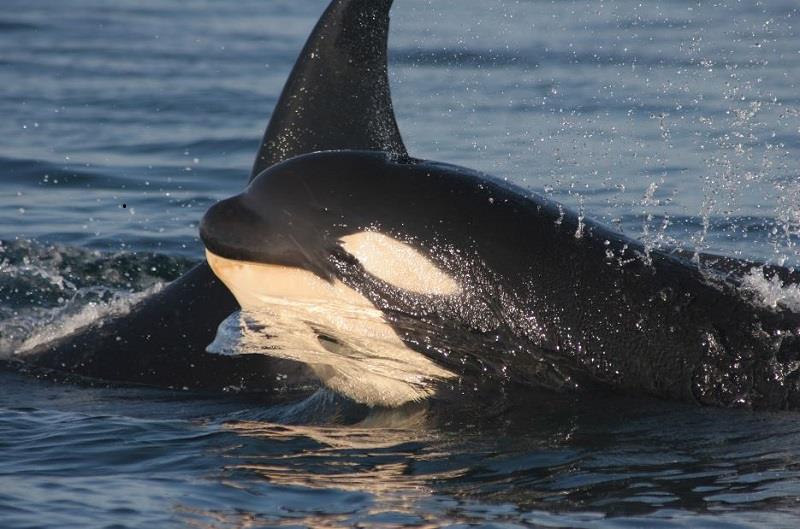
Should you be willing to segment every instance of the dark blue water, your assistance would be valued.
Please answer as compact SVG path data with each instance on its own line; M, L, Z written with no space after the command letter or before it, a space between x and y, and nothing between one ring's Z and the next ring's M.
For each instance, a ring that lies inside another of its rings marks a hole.
M645 400L535 394L508 410L500 397L452 411L426 407L372 412L327 394L289 395L281 402L143 389L91 387L40 381L18 374L0 373L0 528L20 528L354 526L384 527L490 525L501 527L797 527L800 522L800 427L796 413L761 413L696 408ZM412 154L482 169L544 193L654 245L671 244L793 265L800 263L800 85L800 11L794 2L504 2L396 0L390 42L392 87L400 128ZM17 348L126 308L141 295L178 276L201 256L196 224L208 205L242 189L273 104L304 40L325 5L323 1L201 1L3 0L0 20L0 349L11 355Z

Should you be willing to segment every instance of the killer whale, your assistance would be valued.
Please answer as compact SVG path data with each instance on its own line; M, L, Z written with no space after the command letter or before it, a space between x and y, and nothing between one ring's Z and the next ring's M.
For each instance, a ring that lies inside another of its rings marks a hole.
M260 291L260 284L279 290L279 295L313 307L327 296L341 296L342 305L358 304L353 292L383 313L383 320L407 347L448 372L434 375L423 365L415 375L446 385L448 379L497 379L557 389L602 385L625 391L708 404L779 408L797 406L798 386L793 366L800 351L792 337L800 318L758 306L729 278L714 278L686 258L659 250L647 251L641 243L577 215L561 205L491 177L461 167L367 151L331 151L300 156L274 166L258 176L243 193L214 205L204 216L200 230L213 268L247 309L269 301L274 294ZM349 385L361 384L367 404L379 384L370 381L365 369L351 372ZM325 326L325 338L347 346L353 327ZM330 291L296 292L302 285L316 282L335 286ZM244 284L236 277L251 272L254 280ZM419 278L408 278L414 268L423 268ZM281 343L265 353L280 356ZM313 325L314 314L301 315ZM371 237L366 246L355 241Z
M446 385L453 375L475 380L494 377L558 388L600 384L631 391L712 404L763 407L795 407L794 345L785 332L795 327L791 316L757 308L736 292L736 281L754 264L711 256L699 256L709 269L727 274L723 280L711 285L706 273L679 253L647 252L637 243L556 205L468 170L408 157L394 118L386 73L386 42L390 1L335 0L326 11L305 46L272 116L251 173L252 184L240 200L223 204L237 207L263 189L309 183L326 192L334 179L346 190L373 190L368 194L351 194L348 205L374 201L381 190L384 217L362 213L346 223L359 232L337 232L305 210L297 208L290 229L266 232L292 235L259 254L255 245L236 244L236 236L254 232L263 208L235 208L226 216L215 206L203 221L203 237L213 257L235 262L256 262L308 271L329 284L338 280L377 308L405 347L432 361L442 372L426 368L411 375L431 378L434 385ZM129 315L95 325L26 353L26 364L107 380L207 389L241 388L257 390L275 389L275 373L289 373L289 381L303 383L320 377L306 362L266 355L218 356L205 353L220 323L239 305L205 262L166 289L136 306ZM459 288L441 291L405 289L389 271L371 268L359 259L357 246L371 233L389 246L420 255ZM478 216L499 215L500 220L482 222L458 212L442 213L442 231L421 223L409 230L406 220L386 218L414 186L398 189L386 184L392 175L399 183L413 181L429 200L410 217L426 218L427 208L458 204ZM542 286L537 296L530 277L519 272L539 261L522 259L538 255L542 265L532 274ZM529 240L511 235L539 236L541 255L533 252ZM459 191L473 185L492 194L472 196ZM773 266L767 273L789 278L793 273ZM507 228L480 234L492 223ZM370 187L370 174L385 188ZM429 195L432 180L442 186ZM468 259L447 258L466 251ZM297 197L305 197L306 189L295 189ZM779 375L780 384L764 380ZM515 272L509 263L524 264ZM462 234L473 229L468 241Z

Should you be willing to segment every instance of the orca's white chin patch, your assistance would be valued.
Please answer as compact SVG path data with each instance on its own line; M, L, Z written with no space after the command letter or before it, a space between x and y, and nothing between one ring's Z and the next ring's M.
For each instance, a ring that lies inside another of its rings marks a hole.
M407 347L369 300L340 281L327 282L310 272L294 267L238 261L220 257L207 250L206 255L212 270L234 295L242 308L242 313L236 313L221 324L216 340L208 347L209 352L228 355L249 354L263 354L303 362L311 366L326 386L358 402L371 406L393 407L427 398L433 394L437 382L454 377L453 373L441 368L421 354Z

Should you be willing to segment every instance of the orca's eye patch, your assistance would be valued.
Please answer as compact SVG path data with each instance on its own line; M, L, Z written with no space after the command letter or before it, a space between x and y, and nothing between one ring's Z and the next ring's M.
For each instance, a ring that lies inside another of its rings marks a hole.
M364 231L343 237L339 241L342 248L357 260L366 271L384 282L401 289L420 294L435 295L455 295L461 291L461 287L457 281L438 267L430 258L409 244L402 242L384 234L374 231Z

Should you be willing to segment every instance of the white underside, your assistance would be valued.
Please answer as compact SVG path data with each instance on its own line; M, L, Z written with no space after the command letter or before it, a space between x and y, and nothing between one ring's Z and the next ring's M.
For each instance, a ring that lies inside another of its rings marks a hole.
M221 354L263 354L303 362L311 366L327 387L358 402L373 406L397 406L429 397L435 389L435 382L455 376L405 344L368 299L338 280L330 283L305 270L292 267L228 260L207 251L208 262L214 272L232 292L242 308L242 313L235 314L220 326L217 339L209 347L209 352ZM361 262L367 270L383 280L415 292L450 294L458 291L458 285L415 250L383 235L363 232L367 237L353 236L342 245Z

